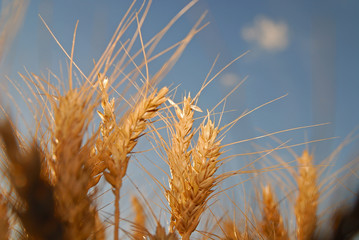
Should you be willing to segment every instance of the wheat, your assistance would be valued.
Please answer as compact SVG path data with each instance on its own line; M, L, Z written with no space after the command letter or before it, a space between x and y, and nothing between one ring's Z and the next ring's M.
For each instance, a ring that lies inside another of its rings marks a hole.
M105 109L105 114L99 115L103 118L102 127L102 135L109 141L104 143L108 150L103 150L103 145L100 147L102 152L107 154L103 160L108 171L105 171L104 174L106 181L111 184L115 198L115 225L114 238L118 240L118 231L120 215L119 210L120 191L122 184L122 179L126 174L128 165L130 158L130 154L137 143L138 139L143 133L147 126L149 120L155 116L159 106L167 100L166 95L169 89L165 87L158 92L155 89L149 96L145 96L133 107L129 113L124 116L119 124L112 131L113 125L108 123L107 118L107 112L113 112L113 104L109 103L106 103L106 99L102 101ZM106 106L108 106L110 105L112 109L108 111ZM108 132L111 136L106 136Z
M260 228L261 233L269 240L275 239L282 240L288 239L287 233L284 227L282 218L279 211L278 204L274 197L271 187L268 185L263 188L262 194L263 198L262 204L263 203L262 215L263 219Z
M36 123L34 141L23 141L17 131L7 122L0 126L1 148L1 172L6 179L1 184L0 203L0 240L13 238L17 234L24 239L88 239L105 240L106 228L112 227L110 221L100 219L113 217L113 238L118 240L120 229L133 239L166 240L191 239L197 229L210 200L226 190L215 192L219 183L229 176L241 172L237 171L218 174L218 170L227 158L223 157L220 133L223 128L217 127L211 110L198 128L194 127L194 111L202 111L194 104L203 90L213 79L206 81L195 98L185 97L180 106L167 98L168 88L154 89L156 85L173 66L189 42L204 26L200 26L205 14L197 22L187 35L179 42L157 53L155 48L165 34L181 15L198 1L194 0L185 7L157 34L145 44L141 32L151 2L144 1L139 10L131 14L135 1L125 14L103 54L87 77L73 60L75 36L70 56L61 46L69 60L69 89L63 93L48 81L30 73L28 78L21 75L40 107L30 105ZM134 216L130 232L120 226L120 193L133 152L141 136L145 135L147 126L158 135L160 144L165 150L165 160L169 167L168 188L152 175L155 182L163 188L171 217L169 225L162 225L150 208L157 225L154 233L148 230L145 211L138 198L133 198ZM215 238L229 240L270 239L289 239L288 232L284 227L291 224L283 221L274 192L269 185L262 189L262 219L258 225L245 216L245 227L238 227L234 221L227 221L216 215L214 210L207 219L209 223L213 218L224 233L220 236L216 230L206 233L198 231L206 238ZM319 220L317 213L319 190L317 182L318 175L308 151L304 151L302 156L298 158L299 174L295 174L299 191L294 207L296 222L296 238L300 240L313 239ZM0 61L4 58L6 49L10 44L22 20L28 1L15 0L1 9L0 28ZM352 209L342 215L334 229L335 238L342 238L355 234L357 227L354 221L358 219L359 199ZM108 217L97 209L95 199L98 195L99 182L102 176L114 194L114 212ZM131 87L137 88L138 93L126 100L128 112L121 116L117 115L121 100L109 97L128 79L128 84L118 96L127 96ZM149 63L173 49L173 53L157 72L149 71ZM73 66L87 82L74 89L72 82ZM164 110L162 126L151 123L160 110ZM121 42L120 38L127 37L134 23L137 23L136 30L128 41ZM167 128L170 142L159 134L160 128ZM254 111L250 111L227 125L228 129L223 135L242 117ZM159 107L168 100L175 110ZM101 110L97 111L101 121L99 126L93 117L100 106ZM139 77L145 79L142 89L137 82ZM137 39L141 47L140 51L135 49ZM20 95L27 101L27 96L19 90ZM43 119L47 120L47 125L42 127ZM0 106L5 115L10 115ZM243 215L248 215L248 206ZM143 54L143 59L139 60L139 54ZM283 163L284 167L289 168L289 164ZM89 130L93 123L94 131ZM111 85L118 80L117 86ZM251 139L258 139L271 134ZM132 63L135 67L129 70ZM141 72L144 67L146 72Z
M137 197L132 197L132 204L134 211L135 215L134 224L133 222L134 227L133 231L132 238L136 240L143 240L146 234L145 235L146 229L146 217L143 206L142 205Z
M40 239L63 239L65 225L58 217L55 211L56 204L55 202L54 189L48 182L41 178L41 166L42 158L38 148L34 145L30 150L24 153L21 152L18 145L17 140L12 130L9 122L7 122L0 126L0 135L4 139L6 153L8 158L8 172L12 187L14 188L17 194L17 198L11 201L8 199L11 204L14 211L18 216L26 232L35 238Z
M110 101L108 101L108 78L106 77L104 78L99 75L99 84L101 96L101 105L104 111L104 113L97 111L98 114L102 120L99 127L101 134L97 139L95 144L95 148L92 152L92 158L90 158L89 164L91 167L91 181L88 189L96 185L100 179L105 168L105 160L111 157L111 151L107 146L111 144L109 140L111 134L115 128L116 124L116 118L114 113L115 109L114 102L114 98Z
M88 187L90 180L90 171L87 166L86 162L91 156L91 146L93 146L93 141L91 138L84 144L84 135L89 122L92 118L93 110L95 105L90 103L90 97L85 94L88 94L85 87L78 89L71 89L63 96L58 96L57 102L53 101L54 117L54 130L53 134L54 142L54 155L56 178L55 190L58 203L58 211L67 227L65 235L67 239L87 239L92 235L95 228L95 210L91 198L87 194Z
M172 232L168 233L167 234L163 226L157 225L155 234L151 235L152 234L148 235L148 239L153 240L178 240L178 238L176 234Z
M182 215L186 210L185 205L187 200L190 198L188 190L189 186L191 168L190 167L190 152L188 151L193 135L192 129L193 125L193 116L194 112L191 108L191 97L186 98L185 96L183 103L183 108L176 107L175 111L178 119L175 123L174 128L174 132L172 136L172 146L166 151L171 174L171 179L169 180L170 190L166 190L166 197L171 209L171 231L174 231L174 226L182 236L188 231L188 224L193 224L186 221L190 219L183 217L182 219Z
M149 240L178 240L178 236L174 233L166 233L165 229L156 218L157 226L154 234L151 234L145 225L146 225L146 217L144 209L142 205L137 197L132 197L132 205L134 210L135 216L135 218L133 224L133 232L131 235L131 239L138 240L148 239Z
M166 150L171 173L171 178L169 181L170 189L166 191L166 197L171 208L171 228L173 232L174 226L184 239L188 239L199 223L202 214L206 208L208 200L213 192L213 189L224 176L214 176L215 173L219 166L220 146L221 141L217 139L219 130L209 118L209 116L206 124L202 123L200 126L200 131L197 143L195 148L189 150L190 145L194 132L192 132L194 108L192 99L190 97L184 98L182 110L175 104L175 109L178 120L174 124L174 128L171 147Z
M295 206L295 213L297 224L297 238L300 240L308 240L313 237L317 222L317 218L316 214L318 202L319 195L319 191L317 185L317 171L312 162L312 156L305 150L302 155L302 156L297 159L300 167L299 170L299 174L297 178L298 187L299 191Z
M20 27L25 16L26 11L29 1L27 0L15 0L11 1L1 1L0 24L0 62L6 57L7 51L9 47L13 42L17 32Z
M8 240L9 236L10 228L8 216L8 211L7 202L4 198L2 194L0 192L0 240Z
M225 220L223 224L223 227L224 237L221 237L221 239L226 240L249 240L253 239L248 232L248 231L241 232L236 225L234 221L230 220Z

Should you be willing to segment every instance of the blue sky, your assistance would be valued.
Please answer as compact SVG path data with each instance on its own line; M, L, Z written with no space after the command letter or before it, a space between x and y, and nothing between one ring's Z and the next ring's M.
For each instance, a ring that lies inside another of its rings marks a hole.
M333 1L288 1L282 0L262 1L254 0L250 1L232 0L225 1L211 0L201 0L176 23L159 44L159 49L164 49L180 40L186 35L202 13L208 10L205 21L211 23L201 31L189 45L176 65L160 85L179 86L174 100L179 102L184 94L190 92L194 95L199 89L215 58L219 53L219 58L213 72L218 71L233 59L249 50L248 54L226 69L203 93L198 104L202 109L211 108L227 94L242 79L248 75L246 82L233 94L228 98L226 110L237 110L224 115L224 122L230 122L247 109L252 109L268 101L288 93L285 98L256 111L240 121L226 136L227 142L241 140L261 135L260 130L271 132L302 126L330 122L329 125L277 135L283 141L291 140L290 144L331 137L338 138L309 146L319 161L332 152L345 137L359 125L359 47L359 2L355 0ZM75 51L75 61L85 73L89 73L93 65L92 60L98 58L103 51L131 1L104 0L100 1L90 0L84 1L74 0L53 1L39 0L30 1L23 24L0 66L1 82L6 84L5 75L22 84L18 72L25 73L24 67L30 71L39 74L50 69L56 73L60 73L59 62L66 66L67 59L43 25L38 15L42 16L66 50L70 52L73 32L77 20L79 20ZM166 25L189 1L154 0L142 30L144 41L148 40ZM253 143L276 146L274 141L267 139L263 141L233 146L233 154L253 151ZM343 151L339 165L343 165L359 154L357 141ZM294 149L299 155L303 147L299 147ZM159 65L153 64L153 73Z
M160 84L179 86L178 102L185 92L190 91L194 93L199 89L216 56L220 55L214 71L219 70L233 59L250 49L250 53L229 67L203 94L199 104L205 109L212 107L224 96L244 77L248 75L248 80L228 99L227 110L234 109L238 112L225 115L229 122L246 109L251 109L267 101L288 93L287 97L257 111L241 121L230 133L229 139L234 140L248 138L259 134L258 129L270 132L294 127L327 122L331 122L330 125L290 133L282 139L292 138L294 143L335 136L340 138L334 141L327 141L316 149L317 153L330 151L351 131L359 124L359 113L355 108L359 100L359 28L355 24L359 19L359 3L355 1L303 1L292 3L283 0L267 1L226 1L202 0L184 15L173 27L159 45L161 50L181 39L204 11L209 10L205 20L210 23L191 43L175 67ZM47 68L59 73L58 62L65 64L66 58L39 19L38 14L43 17L63 46L69 51L71 47L72 36L75 23L79 20L75 53L75 59L84 72L90 72L92 60L99 57L131 1L63 1L40 1L30 1L23 24L1 68L2 75L7 75L16 81L21 81L16 72L24 72L24 67L35 73L46 72ZM188 1L170 1L158 0L153 2L148 16L142 30L145 41L159 31Z

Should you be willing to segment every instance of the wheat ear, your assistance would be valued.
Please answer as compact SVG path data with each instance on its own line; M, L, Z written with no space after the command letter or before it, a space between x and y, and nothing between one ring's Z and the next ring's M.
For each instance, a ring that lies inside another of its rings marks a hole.
M133 225L133 232L131 235L131 239L138 240L148 239L151 240L178 240L176 233L166 233L165 229L164 227L160 225L160 223L156 218L157 225L156 230L154 234L151 234L145 225L146 225L146 217L145 212L143 206L140 202L137 197L132 197L132 205L134 210L135 216L134 222Z
M166 150L169 165L171 174L171 179L169 179L169 185L170 189L166 191L166 197L171 209L171 232L173 232L175 227L181 235L185 233L188 228L186 224L187 219L182 219L182 214L185 210L184 207L185 201L189 198L184 196L186 194L185 190L188 185L189 175L191 170L190 165L191 164L189 148L193 134L192 129L194 120L193 119L194 112L191 108L191 98L184 97L183 106L181 110L176 104L176 109L175 109L178 120L174 125L174 131L172 135L172 144L170 148Z
M253 239L248 232L248 231L241 232L238 228L233 220L225 220L223 226L224 237L221 237L222 240L251 240Z
M87 239L93 236L96 221L94 208L91 197L88 196L88 186L90 182L90 171L87 165L87 161L91 156L91 150L94 143L92 137L84 143L84 135L88 127L89 121L91 121L95 105L90 103L91 99L86 88L83 87L79 89L71 89L63 96L59 96L52 103L54 111L54 130L53 135L54 147L54 151L56 179L55 191L58 202L58 211L67 226L65 236L68 239Z
M132 197L132 205L135 215L135 217L133 225L134 225L133 229L132 238L136 240L142 240L145 238L146 234L146 215L144 209L142 205L137 197Z
M313 238L314 232L316 228L317 218L316 214L318 202L319 194L319 190L317 186L317 171L312 162L312 156L305 150L302 155L297 160L299 164L299 174L297 177L297 182L299 191L295 206L295 213L297 224L297 239L302 240L308 240Z
M101 119L101 122L99 128L101 135L99 135L96 141L95 148L92 153L92 157L89 162L89 164L91 167L91 180L90 185L87 187L90 188L96 185L100 179L106 167L105 164L105 159L111 158L111 152L108 145L112 144L109 141L112 133L115 128L116 124L116 118L114 113L115 109L114 102L114 97L109 102L108 90L109 86L108 83L109 81L107 77L102 77L99 73L98 79L101 96L101 106L104 112L97 111L97 112Z
M165 87L158 91L153 91L149 96L145 96L132 108L130 112L123 117L119 125L116 125L114 130L110 134L108 142L105 144L109 150L104 159L105 165L108 171L104 171L104 175L107 182L111 184L115 198L115 220L114 239L118 240L118 235L120 215L119 208L120 191L122 184L122 180L126 173L130 158L130 154L137 143L138 139L143 133L147 126L149 120L155 116L159 106L167 100L166 95L169 89ZM103 126L108 126L104 120L106 121L105 114L102 115L103 121Z
M283 221L278 208L278 203L275 199L275 197L271 188L269 185L263 187L262 195L263 197L262 205L263 203L262 215L263 219L261 225L260 223L260 228L261 232L268 240L272 240L276 239L280 240L284 240L288 239L287 233L284 227Z
M188 150L193 136L192 128L193 124L193 107L191 97L184 98L182 110L176 105L176 113L178 120L174 125L174 134L172 137L172 144L170 148L166 150L171 173L171 178L169 182L170 189L166 191L166 197L171 208L171 230L175 227L183 239L188 239L198 225L202 214L206 208L207 203L215 185L216 185L222 176L214 176L219 164L220 148L220 142L217 138L219 131L208 117L207 124L201 123L198 141L194 149Z
M41 177L41 162L43 162L42 155L39 150L35 145L31 147L30 151L26 152L21 152L16 138L8 121L4 125L0 126L0 135L3 139L8 160L8 172L11 185L16 193L16 198L12 200L7 199L11 205L12 209L18 216L27 234L33 239L63 239L65 226L64 222L60 220L55 211L56 206L53 187L45 180Z

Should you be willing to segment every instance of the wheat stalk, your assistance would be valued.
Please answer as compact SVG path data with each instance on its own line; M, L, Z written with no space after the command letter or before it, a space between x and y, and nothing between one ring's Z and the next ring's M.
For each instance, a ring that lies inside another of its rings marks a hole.
M262 202L263 206L262 211L262 215L263 219L260 225L261 232L267 239L272 240L272 239L285 240L289 238L283 224L283 221L278 208L278 203L275 199L273 192L269 184L268 186L263 187L262 192L263 200Z
M312 156L305 150L302 155L297 160L300 166L299 170L299 174L297 177L297 182L299 191L295 206L295 213L297 224L297 238L300 240L308 240L313 237L317 222L317 218L316 214L318 202L319 194L319 190L317 186L317 171L312 162Z

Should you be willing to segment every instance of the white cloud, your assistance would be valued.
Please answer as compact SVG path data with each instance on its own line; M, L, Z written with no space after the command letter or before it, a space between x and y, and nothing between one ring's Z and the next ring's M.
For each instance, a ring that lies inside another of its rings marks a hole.
M225 86L228 87L232 87L239 83L239 76L237 74L231 73L227 73L223 75L221 79L221 83Z
M275 22L272 20L262 16L255 18L253 26L246 27L242 29L241 34L242 38L249 42L254 42L263 48L269 51L273 51L284 50L288 45L288 27L286 23L282 22Z

